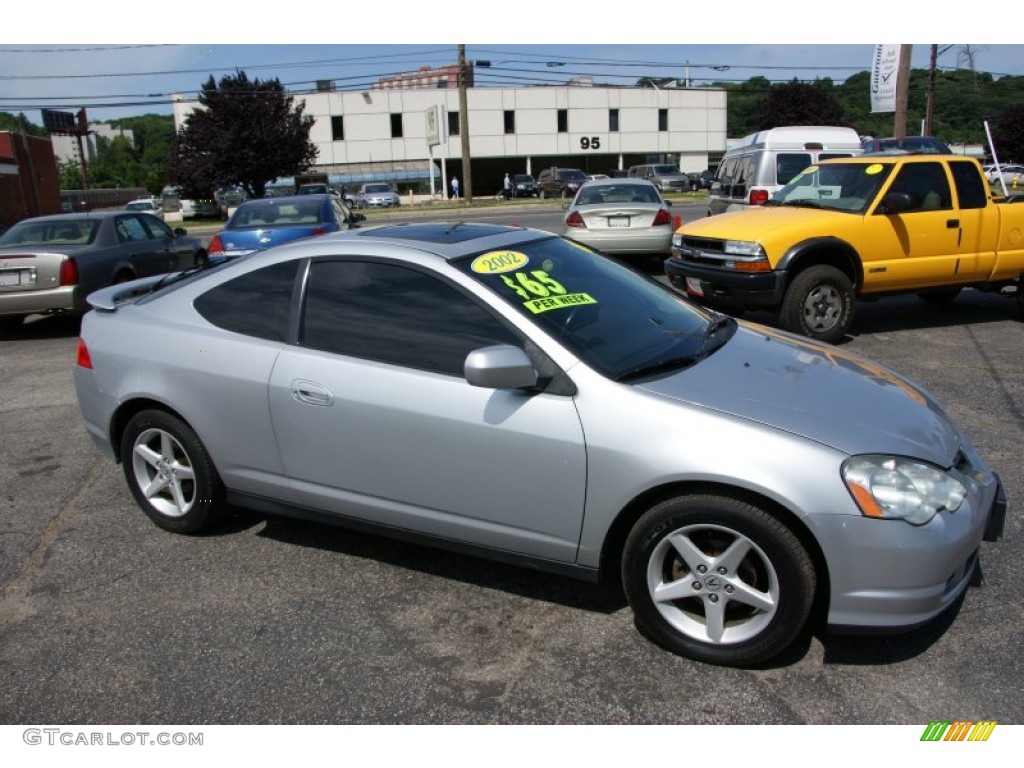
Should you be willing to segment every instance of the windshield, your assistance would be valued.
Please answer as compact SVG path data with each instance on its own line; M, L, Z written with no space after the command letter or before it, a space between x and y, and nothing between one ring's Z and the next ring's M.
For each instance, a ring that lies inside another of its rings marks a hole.
M51 244L82 245L92 243L95 238L99 224L99 220L75 219L57 220L18 223L0 238L0 246L13 245L36 245Z
M560 179L566 181L585 181L587 177L582 171L576 170L564 170L559 172Z
M365 189L365 193L386 193L391 191L390 187L385 184L380 184L376 185L368 185Z
M769 203L775 205L787 205L809 207L863 214L871 204L883 184L891 173L893 166L892 162L862 163L846 163L831 161L825 164L808 166L789 183L774 194Z
M661 176L666 175L679 175L680 173L679 169L671 165L657 165L653 167L653 172L657 175Z
M494 292L594 369L608 377L620 381L663 373L690 365L724 344L736 328L730 318L716 324L717 318L693 306L664 285L570 241L555 237L523 244L519 250L491 252L454 261L456 267Z

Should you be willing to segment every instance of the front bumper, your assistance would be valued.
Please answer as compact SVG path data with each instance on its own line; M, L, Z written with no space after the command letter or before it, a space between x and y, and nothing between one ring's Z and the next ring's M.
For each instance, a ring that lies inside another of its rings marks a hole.
M831 592L828 625L835 630L900 632L926 624L951 606L969 586L979 562L981 541L997 541L1002 537L1007 505L999 476L992 473L984 483L975 483L963 505L954 513L941 513L926 525L916 527L899 520L879 520L866 517L826 516L817 520L819 539L825 549L830 571Z
M745 272L700 264L681 258L675 251L673 256L666 261L664 267L670 282L673 286L699 299L723 300L743 306L775 307L781 304L785 288L785 271L759 272Z

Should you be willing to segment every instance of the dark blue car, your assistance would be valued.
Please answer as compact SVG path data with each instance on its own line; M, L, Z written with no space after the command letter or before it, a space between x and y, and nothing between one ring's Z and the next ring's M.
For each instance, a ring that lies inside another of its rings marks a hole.
M240 205L222 230L210 242L208 253L211 259L242 256L293 240L325 234L351 228L366 218L361 214L354 214L335 196L328 194L317 194L247 200Z

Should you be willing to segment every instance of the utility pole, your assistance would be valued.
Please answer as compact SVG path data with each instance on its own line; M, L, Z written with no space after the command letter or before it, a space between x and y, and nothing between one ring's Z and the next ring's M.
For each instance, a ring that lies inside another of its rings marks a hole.
M946 52L953 46L947 45L940 51L937 44L931 44L931 51L926 103L926 112L924 128L924 135L934 135L933 128L934 101L935 99L935 83L937 67L937 57Z
M893 135L897 138L904 138L906 134L906 122L909 93L910 69L910 62L912 50L912 45L902 44L900 50L900 62L897 75L896 96L896 104L894 122L894 131Z
M467 88L467 67L465 55L465 44L458 45L459 111L462 166L462 189L466 203L472 205L473 192L471 175Z

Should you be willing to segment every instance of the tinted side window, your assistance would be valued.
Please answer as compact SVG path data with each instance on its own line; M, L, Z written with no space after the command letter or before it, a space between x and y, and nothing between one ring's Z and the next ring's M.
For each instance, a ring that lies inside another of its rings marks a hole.
M150 216L143 219L151 234L155 239L166 238L173 238L174 234L170 227L155 217Z
M293 260L272 265L246 274L222 284L200 296L194 302L195 309L208 321L218 327L238 333L274 341L286 341L292 292L299 261Z
M909 193L912 205L911 211L939 210L952 208L951 190L943 167L940 163L907 163L899 172L888 192Z
M783 185L787 184L804 169L811 165L811 155L808 153L779 153L776 158L776 184Z
M137 217L133 216L126 216L124 217L119 217L115 223L115 227L119 240L123 242L143 241L151 239L148 231Z
M755 162L754 156L745 156L738 161L733 182L731 189L731 196L735 198L743 198L746 196L748 187L753 181Z
M343 261L319 261L312 265L308 282L301 342L306 346L334 353L453 375L462 377L465 358L474 349L500 343L522 346L522 342L505 326L473 300L437 278L409 268L385 263Z
M973 209L986 207L988 199L988 190L982 181L982 177L974 163L962 162L950 162L949 166L952 172L960 207L962 209Z

